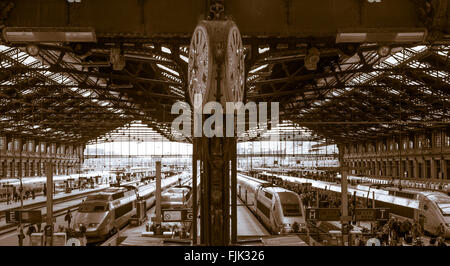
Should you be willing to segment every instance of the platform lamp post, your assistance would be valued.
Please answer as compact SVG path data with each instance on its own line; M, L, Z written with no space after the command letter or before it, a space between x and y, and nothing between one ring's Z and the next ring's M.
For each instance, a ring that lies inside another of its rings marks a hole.
M20 201L21 207L20 205L20 210L23 211L23 187L22 168L22 155L21 157L22 150L20 147L22 145L17 145L19 146L19 175L20 185L19 189L20 197ZM23 214L20 214L19 225L18 232L19 230L19 237L18 235L19 241L19 246L23 246L23 240L25 236L23 230L23 226L21 222L21 215Z
M348 240L349 245L350 243L349 234L348 229L349 231L349 223L351 219L348 214L348 188L347 181L348 167L344 160L342 151L345 149L339 149L339 159L341 175L341 203L342 201L341 208L341 214L342 242L345 246L345 240Z

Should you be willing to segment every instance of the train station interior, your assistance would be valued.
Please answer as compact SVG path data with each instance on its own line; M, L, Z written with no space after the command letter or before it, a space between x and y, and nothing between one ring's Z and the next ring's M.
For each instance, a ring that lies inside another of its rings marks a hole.
M450 244L450 4L448 0L329 0L311 1L289 0L129 0L0 0L0 246L390 246L444 246Z

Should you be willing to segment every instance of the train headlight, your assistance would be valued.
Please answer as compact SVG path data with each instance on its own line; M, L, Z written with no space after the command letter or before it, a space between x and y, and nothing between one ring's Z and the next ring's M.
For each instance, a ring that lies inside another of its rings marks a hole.
M450 223L447 223L446 226L449 227L450 227Z
M90 228L95 228L100 224L98 223L91 223L87 226Z
M283 226L283 232L289 232L293 229L292 228L291 224L287 223L284 223Z

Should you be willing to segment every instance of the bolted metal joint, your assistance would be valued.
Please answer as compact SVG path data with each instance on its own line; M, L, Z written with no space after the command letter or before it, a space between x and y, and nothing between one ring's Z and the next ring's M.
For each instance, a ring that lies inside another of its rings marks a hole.
M211 20L220 20L224 19L224 9L225 11L224 5L224 1L222 0L216 0L211 2L209 10L209 14L208 19Z

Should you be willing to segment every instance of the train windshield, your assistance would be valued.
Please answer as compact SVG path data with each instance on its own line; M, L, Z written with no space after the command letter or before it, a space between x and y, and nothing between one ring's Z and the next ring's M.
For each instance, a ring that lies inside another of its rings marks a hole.
M107 204L95 203L83 203L85 204L81 204L78 210L78 212L104 212L108 211L108 206Z
M167 191L168 193L183 194L183 193L185 194L189 192L190 191L186 188L172 188Z
M448 203L437 203L437 204L441 211L444 216L450 216L450 202Z
M298 197L294 193L290 192L278 192L284 215L285 216L302 216L302 214Z
M97 194L93 195L88 195L86 199L86 201L91 201L95 200L108 201L110 197L110 195L100 194Z

